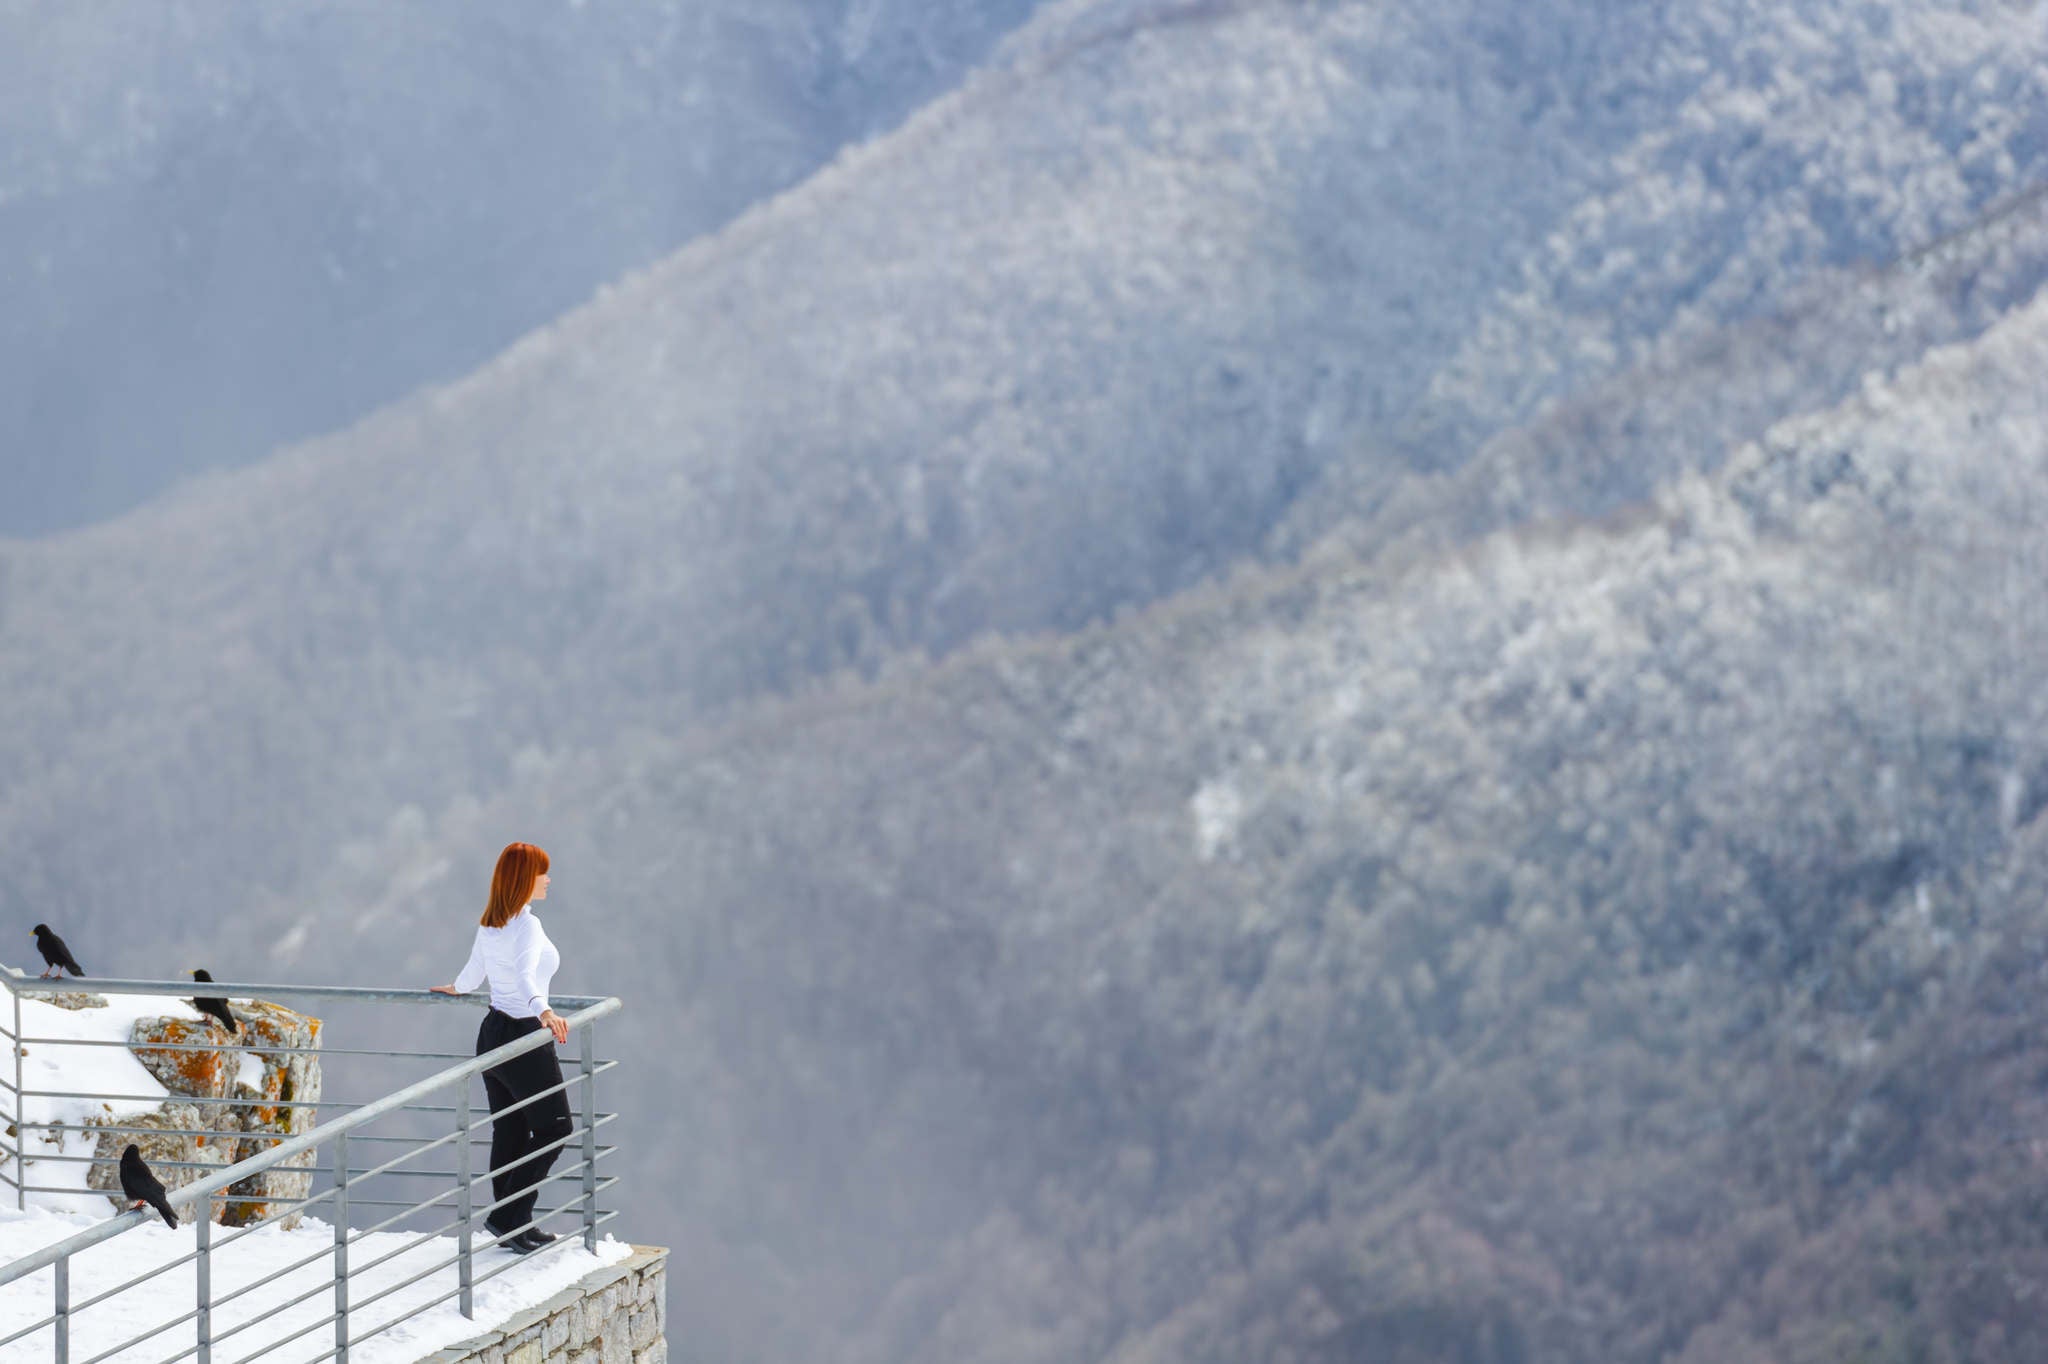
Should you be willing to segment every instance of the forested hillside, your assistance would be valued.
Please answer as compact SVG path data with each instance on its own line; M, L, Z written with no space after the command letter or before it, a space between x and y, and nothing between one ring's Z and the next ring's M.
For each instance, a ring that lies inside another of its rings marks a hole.
M2048 744L2036 693L2047 339L2043 30L2030 14L1976 5L1157 3L1048 3L952 96L449 385L90 532L0 547L0 903L25 924L57 915L138 975L226 926L275 950L234 973L430 984L458 966L493 854L513 836L551 849L564 990L621 993L632 1021L606 1032L640 1085L624 1129L635 1236L677 1245L677 1317L703 1359L1247 1361L2036 1361L2048 1330L2027 1284L2042 1255L2033 1006Z
M743 710L714 725L537 765L522 789L388 844L338 891L383 913L313 931L306 957L355 956L403 910L422 864L483 849L510 822L552 831L564 925L604 979L659 978L660 1035L627 1044L635 1064L663 1078L662 1149L633 1157L639 1184L673 1183L686 1271L675 1309L729 1349L879 1360L2033 1360L2048 1343L2048 1321L2025 1285L2048 1262L2037 1007L2048 777L2036 526L2048 500L2048 407L2037 392L2048 307L2036 302L1991 332L1735 452L1720 475L1683 477L1625 516L1541 522L1395 568L1333 550L1292 571L1254 572L1072 640L982 646L938 669ZM409 962L423 974L458 948L459 927Z
M834 670L942 654L979 633L1073 628L1206 580L1287 533L1306 502L1375 508L1415 469L1457 468L1476 445L1403 452L1389 443L1434 412L1460 433L1513 413L1547 417L1541 376L1504 376L1479 418L1451 420L1437 395L1535 272L1580 299L1589 267L1566 244L1654 163L1718 187L1659 203L1645 235L1717 242L1679 307L1658 252L1621 253L1595 271L1616 318L1614 365L1712 322L1738 329L1866 249L1968 226L2040 175L2037 26L2006 12L1920 6L1876 28L1842 5L1655 9L1581 2L1508 15L1478 2L1457 6L1064 4L1047 9L961 90L777 200L524 342L466 380L90 533L0 549L1 766L36 777L0 809L8 905L71 901L86 922L108 924L139 896L224 897L231 913L317 885L337 843L373 837L397 808L440 806L505 782L519 753L581 747L640 726L660 730ZM1824 155L1798 176L1769 171L1760 147L1868 145L1830 42L1927 96L1897 103L1886 163L1919 188L1839 214L1844 177ZM2030 250L1990 302L1936 295L1930 341L1968 333L2038 278ZM2001 149L1971 178L1935 174L1963 133ZM1684 468L1742 438L1707 405ZM1854 360L1780 400L1788 410L1835 401ZM1644 149L1685 129L1698 145L1693 171ZM1782 223L1806 251L1749 241L1751 221ZM1609 499L1604 476L1557 510ZM1587 468L1617 468L1612 450L1586 449ZM1599 366L1574 362L1590 396Z

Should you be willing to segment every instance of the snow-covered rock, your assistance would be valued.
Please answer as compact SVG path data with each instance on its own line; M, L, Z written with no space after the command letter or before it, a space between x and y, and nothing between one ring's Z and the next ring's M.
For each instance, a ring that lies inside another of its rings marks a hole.
M116 1163L124 1147L133 1141L169 1189L182 1187L265 1149L274 1140L311 1129L318 1110L288 1105L320 1098L319 1020L268 1002L236 1001L232 1006L242 1030L232 1035L181 999L140 996L67 996L47 1001L24 998L22 1006L28 1134L24 1150L29 1185L103 1192L121 1207ZM236 1183L216 1206L214 1221L243 1226L275 1212L277 1201L303 1198L310 1190L310 1155ZM89 1209L59 1192L56 1206Z

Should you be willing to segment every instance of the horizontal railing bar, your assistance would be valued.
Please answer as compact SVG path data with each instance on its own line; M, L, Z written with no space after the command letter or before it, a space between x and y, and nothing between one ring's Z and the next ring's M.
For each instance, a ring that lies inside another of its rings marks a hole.
M50 1186L30 1184L23 1187L22 1192L79 1195L83 1196L98 1195L112 1199L118 1196L116 1191L106 1190L80 1189L74 1186ZM152 1212L143 1221L147 1221L157 1215Z
M122 1197L116 1190L80 1189L74 1186L50 1186L30 1184L23 1188L22 1192L78 1195L85 1196L100 1195L112 1200ZM229 1195L224 1193L214 1194L214 1202L285 1202L310 1203L323 1200L331 1195L332 1189L305 1199L291 1200L253 1195Z
M58 1318L55 1314L45 1317L4 1337L0 1337L1 1348L37 1331L48 1330L56 1324Z
M259 1202L288 1202L292 1205L250 1226L236 1229L235 1234L215 1243L214 1249L218 1250L305 1206L330 1199L336 1191L330 1187L317 1194L298 1200L245 1196L232 1199L216 1194L216 1201ZM367 1235L383 1229L413 1212L423 1211L459 1194L460 1188L452 1188L428 1199L408 1202L350 1197L350 1207L369 1206L403 1208L406 1212L370 1227L353 1230L352 1236ZM376 1171L352 1169L349 1174L352 1185L368 1177L437 1177L455 1180L456 1171L403 1171L384 1168ZM580 1171L586 1161L574 1166L550 1172L542 1182L552 1183ZM619 1149L614 1144L603 1144L597 1148L599 1160ZM470 1178L470 1186L501 1171L488 1171ZM618 1115L603 1114L595 1126L601 1127ZM575 1140L581 1133L572 1133L568 1140Z
M351 1314L355 1313L373 1303L409 1287L457 1263L463 1257L458 1253L433 1264L405 1280L389 1286L366 1298L351 1302ZM412 1312L406 1313L396 1320L416 1315L420 1309L416 1308ZM349 1342L352 1348L360 1338L352 1338ZM497 1246L484 1247L486 1251Z
M194 1319L200 1314L196 1308L178 1317L153 1328L118 1345L77 1364L98 1364L132 1347Z
M173 1206L188 1206L249 1176L277 1166L303 1152L315 1150L333 1139L407 1107L422 1096L457 1083L466 1083L469 1077L554 1042L551 1032L542 1028L462 1064L437 1073L360 1108L346 1116L276 1144L216 1175L184 1186L168 1195ZM138 1213L132 1210L0 1267L0 1285L4 1285L76 1251L126 1231L142 1222ZM615 996L578 1011L566 1021L571 1030L585 1026L622 1008ZM166 993L178 987L165 986Z
M449 1190L431 1199L416 1201L407 1201L391 1199L359 1199L352 1195L349 1201L351 1210L360 1207L376 1207L401 1208L411 1212L423 1211L433 1207L443 1199L454 1196L455 1191ZM370 1234L382 1228L378 1226L359 1228L357 1234Z
M349 1340L350 1349L404 1321L408 1320L459 1295L463 1289L459 1286L432 1299L416 1305L410 1312L382 1323ZM527 1256L514 1258L504 1264L472 1279L473 1287L553 1249L564 1249L581 1243L577 1238L563 1237L557 1241L540 1247ZM599 1215L594 1225L602 1225L616 1217L616 1211ZM246 1360L236 1364L247 1364Z
M368 1105L350 1100L320 1100L308 1101L276 1099L211 1097L179 1094L152 1096L60 1091L27 1090L27 1096L77 1099L157 1105L172 1104L211 1105L232 1107L309 1109L330 1108L362 1108ZM32 1130L117 1131L111 1124L68 1124L52 1120L30 1120L20 1126ZM499 1111L506 1114L582 1081L580 1070L560 1084ZM452 1114L460 1111L453 1105L406 1104L390 1111L432 1114ZM276 1134L228 1131L208 1132L198 1129L177 1129L179 1133L239 1137L272 1137ZM621 1063L615 1061L593 1068L593 1076ZM470 1125L473 1131L491 1121L488 1117ZM163 1132L163 1128L148 1128L149 1132Z
M426 1267L404 1280L388 1286L378 1292L360 1300L352 1300L350 1308L352 1314L366 1306L412 1285L429 1276L458 1262L463 1257L458 1250L456 1254ZM365 1270L384 1263L430 1240L436 1239L442 1234L438 1232L416 1240L407 1246L391 1252L363 1266ZM568 1201L555 1211L560 1212L584 1200L587 1195L579 1194L576 1198ZM525 1227L537 1226L540 1219L536 1216L525 1223ZM459 1221L448 1226L461 1225ZM357 1342L352 1338L351 1347Z
M174 1094L152 1096L63 1091L31 1090L24 1090L24 1096L94 1100L159 1105L168 1103L253 1108L288 1108L292 1109L347 1108L363 1106L348 1100L317 1100L311 1101L255 1098L251 1099ZM411 1111L455 1111L422 1107ZM47 1125L33 1122L27 1126L38 1127Z
M365 1272L444 1236L446 1232L453 1230L462 1225L459 1218L430 1233L421 1233L405 1244L360 1265L350 1264L350 1278L355 1279ZM368 1302L377 1299L372 1298L351 1301L352 1312ZM459 1254L444 1263L452 1264L460 1258ZM351 1235L351 1243L359 1238Z
M396 1200L361 1199L350 1197L350 1207L369 1206L399 1208L403 1211L372 1226L354 1231L353 1236L373 1234L412 1214L437 1207L447 1199L457 1197L462 1190L459 1185L428 1198L409 1203ZM477 1221L506 1202L513 1201L519 1194L471 1209L471 1221ZM550 1172L541 1183L550 1184L574 1174L583 1169L583 1162L574 1166ZM472 1176L469 1182L472 1186L489 1175ZM601 1147L600 1158L614 1149ZM447 1172L449 1179L453 1179L453 1172Z
M485 1116L470 1123L467 1131L474 1132L543 1099L559 1093L565 1093L570 1087L583 1081L585 1077L581 1069L566 1073L565 1079L561 1083L536 1092L502 1108L490 1111ZM602 1066L592 1067L591 1079L617 1063L612 1062ZM451 1107L445 1111L457 1111Z
M223 1305L289 1274L295 1273L333 1255L332 1245L328 1245L313 1256L296 1262L243 1286L224 1296L215 1296L210 1304L216 1311ZM213 1338L216 1343L254 1326L312 1297L332 1289L332 1279L324 1279L311 1289L283 1303L265 1305L259 1313L241 1324L224 1331L216 1332Z
M157 1362L157 1364L177 1364L181 1360L196 1353L199 1347L195 1344L182 1351L178 1354Z
M53 1120L49 1121L31 1121L22 1125L28 1130L82 1133L110 1133L126 1135L164 1135L167 1129L159 1126L155 1127L109 1123L80 1124ZM292 1133L247 1132L224 1129L181 1129L176 1129L177 1135L273 1141L278 1142L289 1140ZM45 1158L31 1155L30 1160Z
M531 1190L524 1191L502 1198L472 1209L473 1220L485 1220L491 1212L508 1203L517 1201ZM536 1210L534 1218L524 1225L528 1226L535 1225L542 1216L553 1214L574 1206L588 1195L579 1192L575 1197L565 1200L549 1213L543 1214ZM599 1180L600 1187L589 1192L593 1193L600 1192L617 1182L618 1176L607 1176L608 1183ZM575 1173L584 1167L581 1163L562 1172L564 1176Z
M350 1198L350 1208L361 1206L400 1208L402 1212L370 1227L356 1230L352 1236L368 1235L383 1229L411 1214L432 1208L460 1193L459 1185L427 1199L410 1202L391 1200ZM543 1184L555 1182L576 1174L593 1162L580 1161L575 1165L551 1172L542 1180ZM472 1218L477 1219L507 1202L514 1201L520 1194L472 1209ZM491 1171L478 1175L473 1175L469 1181L470 1187L503 1171ZM617 1148L611 1144L597 1147L597 1160L612 1154ZM440 1172L395 1172L400 1173L437 1174L453 1180L455 1171ZM503 1168L507 1169L531 1157L523 1156ZM603 1188L617 1182L617 1176L611 1176ZM572 1134L567 1140L576 1140L581 1134Z
M80 1133L162 1136L166 1128L111 1124L85 1124L45 1121L25 1124L28 1129ZM181 1129L176 1129L179 1136L199 1136L280 1142L291 1140L295 1133L249 1132L224 1129ZM418 1136L351 1133L351 1142L409 1143L421 1140ZM490 1145L490 1136L486 1134L471 1140L472 1147L484 1147ZM12 1156L12 1148L0 1142L0 1151ZM618 1114L600 1114L599 1125ZM54 1159L49 1156L29 1155L28 1160ZM287 1168L319 1172L312 1166Z
M255 1353L237 1360L233 1364L249 1364L253 1361L260 1359L263 1355L315 1330L332 1325L339 1317L340 1313L330 1313L325 1317L303 1327L289 1335L269 1343ZM330 1357L335 1351L330 1351L323 1358ZM255 1320L268 1320L267 1316ZM323 1291L330 1285L322 1285Z
M211 1303L217 1307L231 1301L287 1275L333 1257L332 1243L327 1243L317 1252L307 1257L275 1269L261 1278L241 1286L223 1295L215 1295ZM303 1299L296 1299L291 1303L276 1305L265 1309L266 1315L290 1306ZM328 1281L323 1280L321 1288L329 1286ZM214 1250L218 1252L222 1245L215 1245Z
M360 1206L398 1208L402 1211L373 1225L354 1230L351 1237L367 1236L382 1231L412 1215L432 1209L460 1193L459 1188L447 1190L430 1198L413 1202L350 1198L351 1210ZM587 1162L580 1162L577 1166L549 1173L544 1183L551 1183L579 1172ZM472 1209L472 1221L512 1199L508 1198L485 1205L482 1209ZM459 1222L449 1224L444 1230L461 1225ZM606 1179L615 1184L618 1177L612 1176Z
M291 1100L262 1098L216 1097L176 1094L157 1096L27 1089L25 1096L161 1105L169 1103L249 1108L285 1108L289 1109L360 1108L367 1105L351 1100ZM539 1092L469 1125L472 1132L489 1123L494 1117L509 1113L584 1081L580 1069L569 1074L562 1083ZM77 1125L51 1121L30 1120L21 1126L34 1130L117 1131L106 1124ZM407 1104L394 1111L433 1114L452 1114L460 1111L453 1105ZM198 1132L205 1135L263 1137L275 1135L255 1132ZM621 1064L616 1059L593 1066L593 1077ZM158 1132L166 1129L150 1128L145 1131ZM178 1129L182 1136L189 1129ZM154 1049L140 1046L136 1050Z
M106 1300L171 1270L193 1262L199 1258L196 1250L131 1276L119 1284L93 1297L75 1302L69 1308L70 1312L76 1313Z
M233 1040L214 1043L181 1043L108 1039L89 1039L51 1036L19 1039L24 1044L88 1047L118 1047L141 1051L241 1052L259 1056L286 1055L346 1056L435 1059L465 1059L475 1053L463 1052L452 1053L426 1052L395 1049L303 1047L287 1047ZM0 1078L0 1090L12 1090L11 1084ZM239 1038L240 1034L227 1034L231 1038Z
M453 995L421 988L391 988L228 982L205 982L208 998L263 1000L272 995L444 1006L489 1006L488 992ZM78 992L109 994L194 997L196 982L84 977L66 981L27 976L17 968L0 966L0 984L26 996ZM602 1002L603 997L556 995L549 998L555 1006L582 1010Z
M374 1234L385 1230L408 1217L435 1207L443 1199L455 1196L456 1190L448 1190L433 1199L416 1204L401 1204L386 1200L350 1200L351 1209L359 1205L394 1207L403 1207L402 1211L375 1224L361 1229L356 1235L361 1236Z
M59 1163L116 1166L120 1157L72 1156L49 1154L32 1154L27 1157L29 1163ZM177 1161L156 1159L148 1162L152 1170L202 1169L218 1171L230 1168L229 1164L217 1161L209 1162ZM301 1167L300 1171L309 1176L319 1172L310 1167ZM115 1190L87 1190L87 1192L106 1192L110 1194ZM152 1129L161 1136L166 1129Z
M232 1234L213 1242L212 1250L218 1251L284 1218L303 1213L306 1208L332 1199L336 1191L330 1188L298 1200L271 1200L288 1204L284 1207L252 1223L232 1229Z
M462 1134L451 1132L406 1152L379 1166L361 1170L350 1169L347 1174L350 1179L378 1177L388 1172L402 1175L416 1172L398 1171L395 1167L420 1155L444 1145L457 1142Z
M519 1166L536 1157L562 1148L571 1142L580 1142L583 1133L573 1130L566 1135L534 1148L500 1166L489 1169L472 1177L470 1182L472 1186L481 1180L494 1178Z
M332 1253L331 1248L324 1247L320 1252L285 1267L249 1284L244 1285L233 1292L213 1298L210 1305L215 1310L255 1289L328 1258ZM212 1343L216 1344L241 1333L310 1298L329 1291L331 1283L322 1282L311 1289L283 1303L268 1306L263 1314L213 1335ZM409 1286L459 1260L459 1253L454 1257L437 1263L401 1283L352 1305L352 1313L400 1288ZM350 1339L351 1347L399 1322L408 1319L455 1296L458 1289L415 1307L412 1311L374 1328L363 1336ZM352 1277L416 1247L440 1234L434 1234L417 1239L407 1246L361 1266L352 1271ZM176 1326L196 1316L196 1312L189 1312L184 1316L157 1328L117 1348L122 1349ZM5 1344L41 1329L48 1329L57 1319L51 1316L29 1326L4 1339L0 1339L0 1344ZM585 1195L580 1195L537 1217L527 1225L537 1225L544 1217L558 1215L585 1201ZM282 1341L272 1342L270 1349L287 1342L308 1331L334 1322L336 1314L330 1313L327 1317ZM516 1259L475 1279L479 1283L522 1262ZM618 1214L614 1211L601 1214L595 1221L595 1225L603 1225ZM608 1177L595 1192L602 1192L618 1183L617 1177ZM567 1246L576 1244L576 1237L562 1237L554 1245ZM122 1286L124 1288L142 1282L144 1278L137 1278ZM104 1294L80 1306L95 1303L110 1295ZM173 1264L181 1264L186 1259L196 1258L196 1253ZM370 1233L360 1232L352 1235L353 1239ZM245 1358L251 1360L258 1357L253 1355ZM454 1227L460 1222L448 1224ZM96 1358L104 1359L104 1355Z
M511 1263L497 1267L482 1275L474 1276L473 1285L481 1283L516 1266L520 1261L516 1260ZM549 1244L555 1248L567 1248L581 1243L581 1237L562 1236L555 1242ZM617 1209L600 1213L594 1220L593 1226L601 1226L619 1216ZM542 1246L541 1251L546 1251L550 1246Z
M378 1143L413 1142L422 1139L416 1136L384 1135L369 1135L358 1133L350 1133L351 1143L373 1142ZM490 1138L486 1138L470 1141L472 1146L487 1146Z
M453 1180L459 1172L452 1170L392 1170L384 1167L375 1172L350 1169L349 1176L352 1183L361 1178L369 1177L374 1174L378 1177L419 1178L435 1177ZM616 1149L610 1145L602 1145L599 1150L606 1152ZM471 1183L485 1176L472 1174ZM574 1135L580 1139L580 1131ZM557 1177L551 1173L550 1179Z
M431 1209L460 1194L460 1185L425 1199L409 1202L394 1200L350 1198L351 1209L361 1206L398 1208L402 1211L371 1226L353 1230L352 1239L378 1232L415 1213ZM576 1174L589 1162L580 1162L573 1166L550 1172L542 1182L550 1184ZM472 1221L512 1199L493 1201L480 1209L472 1208ZM454 1181L456 1171L438 1172L393 1172L400 1174L417 1173L422 1174L433 1173ZM599 1160L617 1148L608 1145L598 1148ZM481 1180L491 1176L487 1174L472 1176L469 1183L472 1187ZM609 1182L615 1183L618 1177L607 1177Z
M332 1189L297 1199L284 1198L278 1195L233 1195L222 1193L213 1195L211 1201L215 1203L252 1204L263 1204L278 1203L291 1205L286 1211L277 1215L289 1215L291 1211L299 1211L310 1205L327 1200L333 1193Z

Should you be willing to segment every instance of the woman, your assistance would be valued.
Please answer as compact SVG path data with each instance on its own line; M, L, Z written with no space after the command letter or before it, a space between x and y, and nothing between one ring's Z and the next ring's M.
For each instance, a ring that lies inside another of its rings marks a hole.
M482 1055L545 1026L559 1045L567 1040L567 1023L549 1007L547 990L561 960L532 907L547 896L549 859L544 849L516 841L503 849L494 871L489 899L467 963L453 983L432 987L437 993L462 994L489 980L491 1007L478 1030L477 1054ZM484 1071L483 1078L494 1124L490 1159L496 1207L485 1223L503 1246L522 1255L558 1238L533 1224L539 1188L572 1131L571 1109L554 1049L542 1047ZM508 1112L519 1101L549 1090L547 1096Z

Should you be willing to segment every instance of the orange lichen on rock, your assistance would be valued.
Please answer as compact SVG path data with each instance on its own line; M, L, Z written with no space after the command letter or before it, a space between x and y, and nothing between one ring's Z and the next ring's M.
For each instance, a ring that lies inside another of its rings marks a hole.
M222 1035L210 1026L176 1018L140 1019L131 1031L130 1046L137 1058L171 1093L204 1098L225 1098L228 1085L228 1067L224 1053L229 1047L209 1045ZM150 1043L167 1044L153 1048Z

